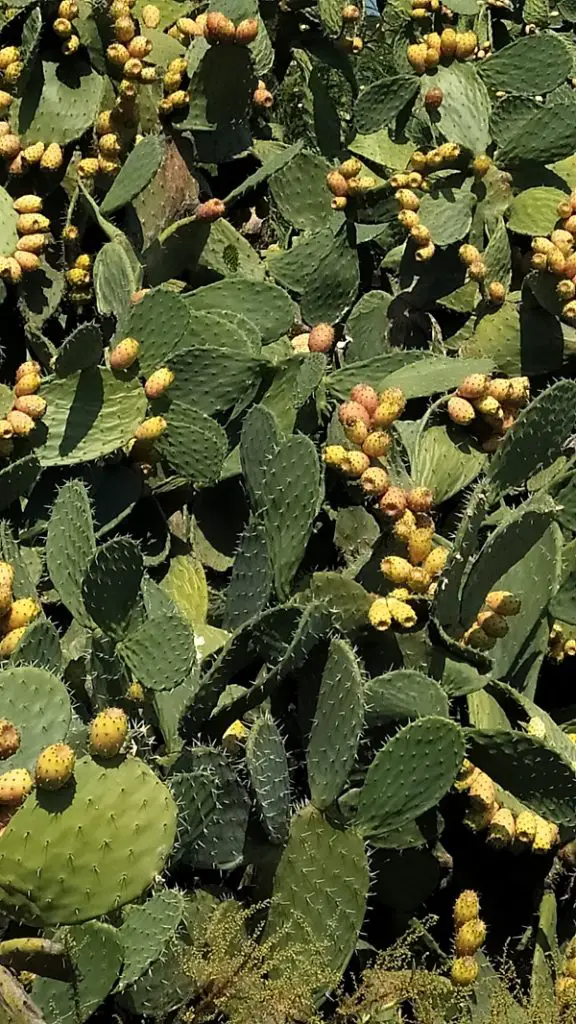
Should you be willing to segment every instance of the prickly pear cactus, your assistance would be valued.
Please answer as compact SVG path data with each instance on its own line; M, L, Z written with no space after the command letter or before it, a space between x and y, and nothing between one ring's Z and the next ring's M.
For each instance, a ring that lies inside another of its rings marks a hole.
M576 135L575 5L534 0L393 0L355 5L336 0L184 2L180 0L0 1L0 1022L8 1024L161 1023L570 1024L576 1019L576 944L571 906L576 854L576 718L571 659L576 656Z

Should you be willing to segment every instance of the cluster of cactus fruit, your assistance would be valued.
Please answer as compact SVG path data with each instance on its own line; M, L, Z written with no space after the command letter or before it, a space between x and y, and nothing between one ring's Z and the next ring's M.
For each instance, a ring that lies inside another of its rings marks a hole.
M0 1024L253 1024L575 1024L576 946L572 900L576 867L576 724L572 666L576 650L576 122L573 5L471 0L390 0L379 10L336 0L216 0L191 5L181 0L19 0L0 11Z

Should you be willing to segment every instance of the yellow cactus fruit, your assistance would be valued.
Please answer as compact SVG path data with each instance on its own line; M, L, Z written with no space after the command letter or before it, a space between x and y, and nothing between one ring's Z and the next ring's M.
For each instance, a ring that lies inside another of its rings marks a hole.
M33 419L22 412L13 409L5 416L10 425L15 436L28 436L34 428L35 424Z
M26 213L37 213L41 212L43 202L40 196L33 194L26 194L14 200L13 206L17 213L23 214Z
M392 621L392 617L387 598L377 598L370 606L368 613L368 618L371 625L376 629L380 631L386 631L391 627Z
M406 510L406 500L404 491L400 488L395 486L389 488L385 495L383 495L379 502L379 510L391 520L399 519Z
M108 157L113 157L118 155L121 151L121 145L120 140L117 134L111 132L103 135L99 138L98 147L100 153Z
M470 267L474 263L480 261L481 258L479 250L474 246L466 243L459 247L459 257L461 261L466 267Z
M130 56L123 67L123 76L130 81L139 79L143 69L142 61L136 57Z
M0 585L0 614L3 615L8 613L13 602L12 582L8 582L4 579ZM0 563L1 564L7 564L5 563Z
M21 741L19 731L13 723L6 719L0 719L0 760L3 760L11 756L19 750Z
M33 786L33 781L29 772L25 769L13 769L0 775L0 804L15 807L23 803L27 796L32 792Z
M337 197L344 197L348 195L348 180L338 171L330 171L326 177L326 183L331 194Z
M74 288L82 288L90 283L90 275L87 271L80 267L71 267L66 273L66 279L69 285Z
M565 272L566 262L566 257L556 246L546 257L546 267L550 272L559 276L563 276Z
M135 438L139 441L148 441L152 442L156 440L163 434L167 427L167 421L161 416L154 416L143 421L135 431Z
M539 817L532 845L532 852L536 854L545 854L551 852L558 843L560 839L559 827L554 823Z
M567 977L571 979L576 979L576 957L568 957L565 962L564 968L564 972Z
M341 470L348 476L354 479L359 479L370 466L370 460L362 451L347 451L345 456L340 465Z
M532 239L531 246L532 251L539 254L547 255L556 248L553 243L548 237L537 236Z
M347 401L340 405L338 411L338 419L345 429L359 420L366 424L366 426L370 426L370 414L366 408L358 402L354 401Z
M397 220L405 229L410 230L414 227L419 224L419 215L414 211L401 209L397 215Z
M140 344L135 338L127 337L117 343L110 353L109 360L111 369L115 371L120 371L128 369L138 358L140 350Z
M445 28L440 35L440 50L442 57L449 60L455 57L457 46L457 34L455 30L451 28Z
M118 67L123 67L130 57L128 49L121 42L116 42L108 45L106 52L106 56L109 62Z
M18 262L23 272L32 272L37 271L40 267L40 259L36 254L29 252L18 250L16 250L13 258Z
M426 67L426 57L428 50L426 43L417 43L408 45L406 53L408 61L417 74L424 74Z
M472 162L471 167L473 173L477 178L481 178L486 175L492 164L490 157L485 154L478 154Z
M479 260L472 263L468 268L468 274L470 279L477 282L483 282L487 274L487 267L483 260Z
M212 11L208 13L204 30L204 37L209 44L229 44L235 41L235 27L233 22L226 16L222 13L217 11Z
M432 550L423 563L423 567L431 577L439 576L444 570L448 557L448 551L445 547L438 546Z
M465 60L474 53L478 45L478 40L476 34L472 31L467 31L462 33L457 33L456 52L456 58L459 60Z
M459 792L465 792L469 787L478 770L469 759L465 757L459 770L457 778L454 784L454 788Z
M141 61L145 59L151 51L152 47L151 41L145 35L136 35L129 43L127 47L131 58ZM124 69L124 74L127 74L127 66L129 62L126 62ZM139 74L142 70L142 66L141 64Z
M530 398L530 382L528 377L514 377L510 379L510 392L507 400L512 404L520 406L526 404Z
M18 284L22 277L22 269L17 260L13 257L0 257L0 278L7 281L12 284Z
M576 320L576 301L570 301L563 306L561 312L562 317L570 323L574 323Z
M388 607L393 621L405 629L413 628L416 624L417 620L417 615L413 608L406 602L390 596L388 599Z
M173 382L175 378L174 372L167 367L163 367L151 374L149 378L145 381L144 389L146 396L150 401L158 398L166 392Z
M488 594L485 600L486 606L491 610L506 617L517 615L521 609L521 599L507 591L493 591Z
M59 17L54 20L52 27L55 34L60 38L64 40L68 39L71 35L73 30L71 21L68 19L63 17Z
M325 463L339 468L346 457L347 453L346 449L340 445L327 445L323 451L323 459Z
M14 97L9 93L3 90L0 90L0 114L5 114L10 108L13 102Z
M479 613L477 617L477 623L488 636L498 638L504 637L509 632L509 627L505 617L494 611L487 609Z
M4 635L22 627L27 627L40 613L41 609L39 604L31 598L22 598L14 601L7 615L0 620L0 630Z
M8 160L12 160L20 154L21 148L20 138L16 134L8 133L0 137L0 158Z
M556 294L562 302L568 302L576 297L576 286L572 280L566 279L561 279L556 286Z
M136 35L136 26L134 21L130 15L123 15L115 20L114 25L114 34L117 40L121 43L127 43Z
M8 589L11 594L14 583L15 575L15 568L9 563L4 561L0 561L0 589L4 590ZM10 605L12 602L12 598L10 598Z
M474 407L468 400L457 396L453 396L448 400L447 407L447 411L450 419L455 423L461 426L468 426L474 420L476 415Z
M469 921L464 924L456 931L455 940L455 950L458 957L464 957L473 956L481 947L485 943L487 929L485 924L481 919L477 918L475 920Z
M428 513L432 507L433 503L433 493L430 488L422 487L416 487L406 491L406 501L408 509L415 513Z
M105 175L113 177L119 172L121 165L117 159L107 157L100 155L98 159L98 169L99 173Z
M153 29L157 28L159 24L161 16L160 10L156 5L148 4L142 8L142 20L146 28Z
M9 66L11 64L19 60L20 52L18 48L14 46L8 46L0 48L0 71L5 71Z
M396 387L385 389L379 396L379 403L373 414L373 422L375 426L382 427L386 427L390 425L403 414L406 404L406 398L402 390Z
M419 222L410 229L410 236L417 247L423 248L429 245L431 241L431 234L429 229Z
M143 66L140 76L140 80L142 84L152 84L157 80L158 76L156 67L151 65Z
M16 399L13 409L24 413L34 420L39 420L44 416L47 407L47 403L45 399L38 395L27 395Z
M527 810L519 813L516 819L516 840L522 844L531 845L535 838L539 820L539 816L531 811Z
M469 796L472 803L475 807L482 807L486 808L492 806L496 799L496 788L494 782L486 773L479 771L474 778L469 788Z
M189 17L180 17L176 23L176 27L182 35L190 39L194 38L203 34L202 30L194 19Z
M426 594L428 591L432 581L431 577L422 566L412 566L408 581L408 585L411 591L416 594Z
M78 162L77 169L78 175L82 178L91 178L96 176L99 170L99 163L98 159L89 157L90 158L83 158Z
M480 912L480 903L478 895L474 890L463 890L457 898L454 905L453 912L453 916L454 928L457 930L467 923L478 919Z
M26 147L22 151L22 159L26 165L31 166L39 164L46 148L44 142L41 141Z
M389 486L389 475L383 468L375 467L369 467L362 475L360 479L360 484L365 493L374 496L379 497L385 493Z
M20 234L24 235L36 233L42 233L48 231L50 226L50 222L48 218L39 213L20 214L17 220L17 229Z
M392 532L397 539L407 543L414 529L416 529L416 520L414 514L408 509L406 509L394 524Z
M574 240L570 232L563 229L555 229L550 236L550 240L554 246L562 252L566 256L570 254L574 244Z
M406 584L409 580L412 567L410 563L404 558L397 556L386 556L380 563L380 569L383 575L394 584L401 586Z
M140 705L144 703L146 698L146 691L140 682L134 679L126 691L125 698L136 704Z
M435 252L435 248L434 244L430 242L430 243L417 249L415 253L415 258L417 262L428 262L433 256Z
M19 80L24 67L23 62L17 60L9 64L4 73L4 80L7 85L15 85Z
M511 390L511 382L505 378L495 378L489 382L487 392L489 396L495 399L500 403L507 401Z
M128 731L128 719L124 711L119 708L107 708L98 714L91 722L89 728L89 741L91 753L102 758L110 758L116 756L120 751L127 737Z
M388 452L392 442L390 435L384 431L379 430L369 432L362 445L362 449L365 454L371 458L383 458Z
M490 846L496 849L502 849L510 846L515 836L515 821L513 813L508 809L504 807L500 807L491 819L488 831L487 840Z
M46 790L59 790L72 779L76 758L75 753L71 747L63 743L57 743L47 747L41 752L36 760L34 774L36 785Z
M9 658L15 651L26 630L27 627L23 626L6 633L0 642L0 658Z
M459 386L456 392L456 396L472 401L482 399L487 395L490 383L488 376L484 374L476 373L466 377Z
M39 388L42 382L40 374L33 372L23 376L17 381L14 389L14 393L17 398L27 395L35 394ZM20 255L33 257L33 254L24 253Z
M77 35L73 34L67 39L63 43L61 48L62 52L66 57L72 55L78 51L80 47L80 40Z
M555 988L555 992L557 1000L561 1008L565 1008L572 1005L576 1002L576 980L571 977L561 976L556 979Z
M411 534L407 543L410 562L414 565L419 565L424 562L431 552L433 547L433 541L429 530L425 528L415 528Z
M463 957L457 957L453 962L451 967L450 978L453 985L460 988L471 987L476 982L479 971L479 966L475 958L471 956L465 956Z
M399 203L402 209L417 212L420 206L420 201L417 195L409 189L399 189L395 194L395 198Z
M391 590L387 596L388 599L394 599L403 602L408 602L414 598L414 596L407 587L396 587Z
M249 733L249 729L239 720L235 720L225 731L222 736L222 746L230 753L239 753L243 748Z
M360 173L362 169L362 164L357 158L353 157L342 162L338 168L338 172L347 180L357 177Z
M355 444L362 446L366 440L369 432L366 424L362 420L357 420L344 428L344 432L348 440Z
M489 636L484 631L479 625L474 624L463 635L462 640L463 644L470 647L475 650L486 651L492 650L496 643L496 638Z

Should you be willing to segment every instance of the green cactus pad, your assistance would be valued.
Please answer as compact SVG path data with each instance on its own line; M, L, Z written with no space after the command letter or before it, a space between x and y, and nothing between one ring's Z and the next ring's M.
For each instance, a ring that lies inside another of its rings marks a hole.
M57 377L64 378L80 371L97 365L102 357L103 347L102 335L97 323L81 325L66 338L60 347L54 361L53 369Z
M270 598L274 580L268 550L266 531L262 518L252 517L240 540L226 596L226 607L223 621L226 629L233 630L264 610Z
M572 154L576 146L576 124L574 119L576 111L576 101L571 92L565 89L559 89L547 97L546 103L535 112L530 106L526 110L526 117L512 120L509 125L502 126L496 157L499 166L515 166L528 161L554 162Z
M549 820L572 829L576 826L576 765L540 741L524 733L511 731L483 729L468 729L466 733L467 755L474 764L489 775L497 783L528 807Z
M470 442L469 431L458 428L454 423L447 426L437 424L419 431L411 460L411 472L413 479L418 481L419 485L432 488L436 505L449 499L469 485L481 472L487 461L486 455Z
M131 202L147 187L161 166L164 153L162 141L158 135L148 135L140 141L136 148L132 150L126 162L102 201L100 208L103 215L107 215Z
M368 680L365 687L366 719L368 727L385 724L389 722L432 716L449 717L448 699L442 687L430 677L416 671L400 669Z
M335 639L330 642L327 661L322 676L306 752L306 759L312 804L321 810L328 808L337 798L343 788L355 759L363 724L364 710L364 700L362 680L359 664L350 646L343 640Z
M276 420L273 414L263 405L255 405L248 412L243 420L240 444L240 455L242 468L252 507L256 510L262 509L263 505L262 491L265 479L267 464L279 446L281 439Z
M69 695L62 681L50 672L38 667L28 665L8 668L0 671L0 706L2 715L16 726L20 734L20 749L2 763L2 770L24 767L31 770L39 753L47 746L65 739L71 720L71 705Z
M99 458L126 444L145 417L147 399L137 381L120 381L108 370L94 367L61 380L55 380L41 387L40 394L47 402L47 410L44 419L36 429L37 435L41 433L41 446L36 450L42 466L70 465Z
M173 767L168 782L181 812L183 829L182 849L176 852L186 864L195 869L209 869L230 870L241 864L248 821L250 802L230 763L222 753L210 747L196 747L183 753ZM194 800L189 804L191 791L185 782L189 773L197 776L199 772L210 780L215 809L201 795L201 805L197 804L200 792L196 786ZM204 819L204 828L199 828Z
M180 684L193 679L196 667L196 653L194 641L194 634L187 622L178 613L157 611L131 627L117 646L118 652L136 678L146 688L157 690L172 689Z
M229 279L200 288L195 291L183 296L189 309L208 312L238 312L248 317L260 330L264 343L274 341L289 330L297 316L297 307L284 290L272 283Z
M318 323L332 323L338 320L352 305L357 295L360 279L358 259L355 247L347 228L343 226L334 236L321 261L315 269L311 268L310 278L301 297L301 308L303 319L312 326Z
M309 947L311 940L321 943L330 969L340 976L354 951L365 912L369 883L368 863L362 839L354 830L340 831L331 826L319 810L307 804L293 816L290 828L290 834L275 875L270 909L263 938L275 938L287 951L294 942Z
M132 306L121 335L117 335L116 342L125 336L134 337L141 346L138 361L139 370L145 378L165 364L168 357L179 347L183 347L182 342L185 337L189 319L187 306L179 295L167 290L157 289L150 291Z
M43 617L37 617L27 629L20 641L11 659L13 664L30 665L45 669L50 672L56 674L60 673L62 669L62 652L58 633L54 625L47 619Z
M113 313L124 336L124 329L131 307L131 296L141 285L141 276L134 267L125 246L118 238L105 244L98 252L93 266L93 280L98 310L102 315Z
M162 958L166 948L176 934L183 920L186 907L185 896L177 890L164 889L155 894L142 905L130 905L124 908L124 918L119 934L125 953L121 979L119 985L119 991L123 991L138 980L158 959Z
M212 418L193 406L183 401L175 401L170 405L168 428L157 444L157 449L166 459L174 471L191 480L198 486L205 486L216 482L220 477L228 447L227 436L222 427Z
M87 491L83 484L77 481L70 481L62 487L55 502L48 526L46 546L46 559L48 572L61 600L81 624L89 627L91 622L84 605L82 594L82 583L89 564L96 551L96 547L90 502Z
M330 225L337 226L342 220L342 214L331 210L326 183L326 175L332 168L322 157L304 150L288 165L271 177L270 184L272 195L283 217L298 230L311 232Z
M0 512L9 507L13 502L26 495L40 475L40 465L35 454L31 453L18 460L8 464L0 470Z
M525 190L515 197L511 205L508 223L510 230L522 234L533 236L549 235L555 227L558 220L557 208L559 203L566 200L566 194L559 189L543 186Z
M455 62L448 67L438 67L432 83L443 91L443 100L439 111L438 128L448 142L456 142L477 154L486 152L491 140L489 126L490 101L487 89L477 73L475 67L468 63ZM422 76L422 90L424 94L428 89L431 82L428 76Z
M13 199L5 189L0 186L0 254L6 256L10 256L16 248L18 240L17 223L18 215L14 209L13 203Z
M142 556L136 542L127 538L118 538L109 541L99 548L86 570L82 585L82 594L86 610L96 624L106 633L119 638L123 636L135 609L138 599L143 570Z
M393 76L380 78L361 93L355 108L355 117L357 130L362 134L367 134L375 132L381 128L392 125L400 113L413 99L418 91L419 81L415 74L400 74Z
M247 353L211 345L209 346L197 346L178 352L168 360L168 364L175 374L175 379L170 389L170 397L183 403L189 400L191 388L193 391L195 404L199 410L209 415L215 412L229 409L259 382L265 363Z
M22 101L13 119L16 131L21 135L23 142L27 145L40 141L49 141L64 145L80 137L93 123L100 108L104 87L104 79L87 64L77 58L74 72L66 64L44 61L36 68L26 102ZM28 97L34 98L31 104Z
M290 782L287 755L280 733L269 713L264 713L259 717L251 728L246 743L246 762L258 806L263 827L270 841L274 843L284 843L288 836L290 817Z
M437 804L453 784L463 761L465 749L462 730L446 718L431 716L419 720L405 727L383 746L370 765L359 798L357 821L363 835L376 839L407 824Z
M177 840L172 859L175 864L182 860L195 862L196 857L202 857L204 845L204 836L206 829L212 825L217 809L217 796L218 788L216 776L207 765L187 771L177 772L169 777L168 784L178 807Z
M272 456L266 467L262 493L264 508L264 521L277 592L281 599L287 596L291 582L303 557L321 501L320 468L317 453L311 441L303 436L288 438Z
M551 464L561 453L568 439L576 431L576 382L569 380L561 380L543 392L520 414L513 430L506 435L490 467L488 480L495 493L502 493L525 482L528 478L544 467Z
M444 246L463 240L468 233L472 222L472 215L475 203L475 196L464 188L456 192L451 189L439 189L433 193L425 194L422 198L419 214L422 222L430 231L435 245Z
M329 390L341 400L346 400L350 391L356 384L369 380L378 391L390 387L400 387L408 398L425 397L457 387L465 376L475 373L489 373L494 367L493 361L485 358L456 359L442 356L428 356L422 357L413 353L390 353L354 363L329 375L327 383Z
M35 1003L49 1020L57 1024L84 1024L113 989L121 967L124 952L119 931L109 924L97 921L91 921L84 924L70 927L57 933L55 939L62 943L72 962L74 974L74 982L57 981L46 978L36 978L33 984L31 994Z
M561 85L571 75L572 61L571 53L562 36L549 33L540 33L523 37L504 47L478 64L478 72L486 85L490 88L510 94L535 96L548 93Z
M105 766L86 758L76 762L73 785L55 793L42 792L31 795L13 818L4 834L0 859L0 901L28 923L48 925L78 923L106 914L140 896L162 870L175 836L176 808L168 790L143 762L131 757Z

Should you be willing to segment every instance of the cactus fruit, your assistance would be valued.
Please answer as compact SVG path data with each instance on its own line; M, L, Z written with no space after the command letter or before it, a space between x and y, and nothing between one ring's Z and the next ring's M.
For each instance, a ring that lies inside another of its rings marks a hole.
M500 807L491 818L489 825L487 837L487 841L490 846L495 849L503 849L511 846L516 834L516 825L513 813L508 809L504 807Z
M330 351L334 344L335 333L333 328L330 324L324 323L319 323L310 332L308 345L311 352L319 352L326 353Z
M539 816L531 811L523 811L516 817L516 839L518 843L532 845L535 838L538 827L539 820Z
M379 501L378 508L387 518L393 521L400 518L406 509L406 500L404 491L400 488L395 486L389 488Z
M13 406L14 410L22 412L35 421L43 418L47 408L47 403L45 399L38 395L26 395L16 399Z
M36 761L34 777L36 785L43 789L54 790L60 789L68 783L72 777L76 758L74 751L67 744L59 743L47 747L41 752Z
M155 441L163 434L167 427L167 421L161 416L155 416L143 421L136 430L134 435L137 441L147 441L151 442Z
M466 924L479 919L480 911L480 903L478 895L474 890L463 890L456 899L453 910L453 917L454 927L456 931Z
M485 600L485 604L488 609L504 617L514 616L520 613L521 607L521 599L509 592L505 591L493 591L488 594Z
M14 769L0 774L0 805L4 805L16 807L23 803L27 796L29 796L33 788L33 781L29 772L25 769Z
M106 759L114 757L119 753L128 735L128 720L124 711L119 708L107 708L96 716L90 724L89 731L90 748L93 755Z
M370 458L382 458L389 452L392 442L391 436L387 432L380 430L375 430L368 433L362 444L362 450Z
M11 722L6 719L0 719L0 759L3 760L13 755L19 750L21 740L18 728Z
M450 973L450 978L453 985L461 988L473 986L479 974L479 966L477 960L471 956L457 957L453 962Z
M5 633L0 641L0 658L8 658L14 653L26 631L27 627L26 626L22 626Z
M476 415L474 406L466 399L457 396L453 396L448 400L447 407L448 415L455 424L462 426L467 426L475 419Z
M353 388L350 394L350 401L364 407L371 418L379 403L378 394L376 390L369 384L365 383L360 383Z
M154 372L145 382L144 389L146 396L149 400L157 399L166 392L173 382L175 378L173 371L165 367Z
M0 621L0 631L5 634L28 626L39 614L41 610L40 606L37 601L30 598L21 598L13 602L8 612Z
M340 467L345 459L347 454L346 449L340 445L327 445L323 451L323 457L325 464Z
M509 627L505 618L497 613L489 610L479 612L476 621L483 631L490 637L500 638L504 636L508 633Z
M371 625L379 631L386 631L391 627L392 621L392 617L387 598L378 598L372 602L368 611L368 618Z
M464 379L457 389L456 394L459 397L471 401L484 398L489 392L490 382L489 378L483 374L473 374Z
M407 583L410 577L411 565L406 559L396 556L388 556L381 561L380 565L380 569L383 575L394 584L401 586Z
M455 938L455 949L457 957L466 957L473 956L480 948L484 944L486 937L486 924L478 918L462 924L456 931Z
M338 416L340 421L344 428L351 426L359 420L369 427L371 422L370 418L370 414L366 408L358 402L354 401L349 401L340 405L338 411Z
M370 467L365 470L360 478L360 484L362 488L367 494L379 497L383 495L387 490L390 484L389 476L386 470L376 467Z
M345 456L340 463L340 467L345 474L353 479L361 478L364 473L369 469L370 463L369 457L362 452L356 451L347 451Z
M393 597L388 597L388 608L393 621L405 629L411 629L417 624L417 615L414 609L406 602Z

